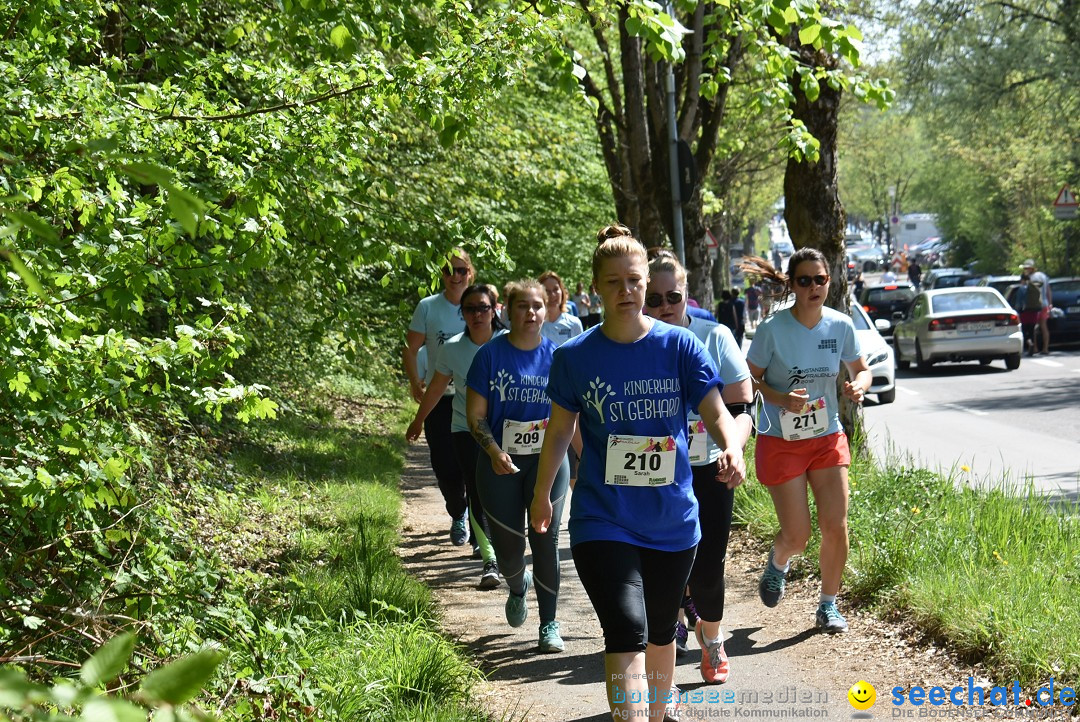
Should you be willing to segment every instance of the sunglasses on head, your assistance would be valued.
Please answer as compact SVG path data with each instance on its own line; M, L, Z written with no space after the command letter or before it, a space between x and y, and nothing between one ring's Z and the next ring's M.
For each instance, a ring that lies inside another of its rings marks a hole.
M809 287L813 284L819 286L824 286L829 282L830 277L826 275L816 275L812 276L806 275L795 277L796 284L801 287Z
M683 299L683 293L676 291L671 291L664 294L651 294L645 297L645 304L651 308L658 308L664 303L665 299L668 304L673 305L679 304Z
M482 304L480 305L476 305L462 306L462 312L465 314L483 314L491 311L493 307L487 304Z
M455 274L461 276L467 276L469 273L469 267L451 267L443 269L443 274L449 276Z

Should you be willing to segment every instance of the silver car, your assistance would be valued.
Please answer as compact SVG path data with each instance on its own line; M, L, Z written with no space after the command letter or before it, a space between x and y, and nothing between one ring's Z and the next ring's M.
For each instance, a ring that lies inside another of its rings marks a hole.
M918 293L894 330L894 348L897 367L905 370L913 361L920 371L927 371L935 362L976 360L986 365L996 359L1003 359L1008 370L1020 367L1023 341L1018 314L1008 305L1002 295L994 288L973 286L929 290Z

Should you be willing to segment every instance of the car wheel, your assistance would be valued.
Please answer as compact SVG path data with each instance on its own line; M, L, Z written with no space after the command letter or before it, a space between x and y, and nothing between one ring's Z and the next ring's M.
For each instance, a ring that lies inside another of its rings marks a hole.
M894 353L894 359L897 370L906 370L910 367L910 362L902 358L899 341L894 335L893 339Z
M884 392L879 392L877 395L878 403L883 404L894 403L896 395L895 385L894 388Z
M925 359L923 356L920 343L916 340L916 365L918 370L925 373L930 370L932 366L932 362Z
M1018 352L1019 353L1009 354L1004 359L1006 368L1009 370L1015 370L1020 367L1022 354Z

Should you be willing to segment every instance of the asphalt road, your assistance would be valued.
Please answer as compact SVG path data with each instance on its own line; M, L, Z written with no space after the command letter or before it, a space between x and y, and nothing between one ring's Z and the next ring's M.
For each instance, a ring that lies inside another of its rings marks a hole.
M1004 484L1021 489L1029 477L1039 491L1071 500L1080 500L1080 347L1052 351L1049 356L1024 357L1019 370L1008 372L1000 361L984 367L974 363L939 363L925 376L913 370L897 371L897 395L894 404L876 405L871 395L864 412L871 445L880 460L889 456L912 459L931 469L952 470L968 483L984 487Z

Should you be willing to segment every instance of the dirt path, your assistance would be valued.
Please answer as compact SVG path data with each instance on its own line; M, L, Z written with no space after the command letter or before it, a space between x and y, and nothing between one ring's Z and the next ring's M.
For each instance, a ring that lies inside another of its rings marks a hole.
M684 706L683 720L744 716L749 709L758 717L798 716L811 719L850 719L854 712L846 697L848 688L862 678L875 686L879 700L872 710L879 719L891 716L890 691L894 686L967 684L969 675L979 680L985 675L977 668L960 668L938 650L913 643L899 625L885 624L865 614L847 613L852 630L848 635L829 636L816 633L812 624L818 596L816 579L792 583L782 605L769 610L758 601L756 585L766 552L736 534L729 550L725 628L732 672L729 682L721 688L704 685L698 672L699 653L691 635L691 653L679 659L675 681L681 689L731 694L731 701L715 700ZM530 615L523 628L511 629L504 620L505 584L492 591L477 591L481 562L470 557L470 546L454 547L447 541L449 521L428 464L426 445L411 446L402 480L405 498L402 557L409 571L430 586L442 608L444 630L467 647L489 678L481 688L485 705L496 719L610 721L602 679L602 633L574 570L564 521L559 619L566 648L563 654L545 655L537 651L537 615L535 597L530 593Z

